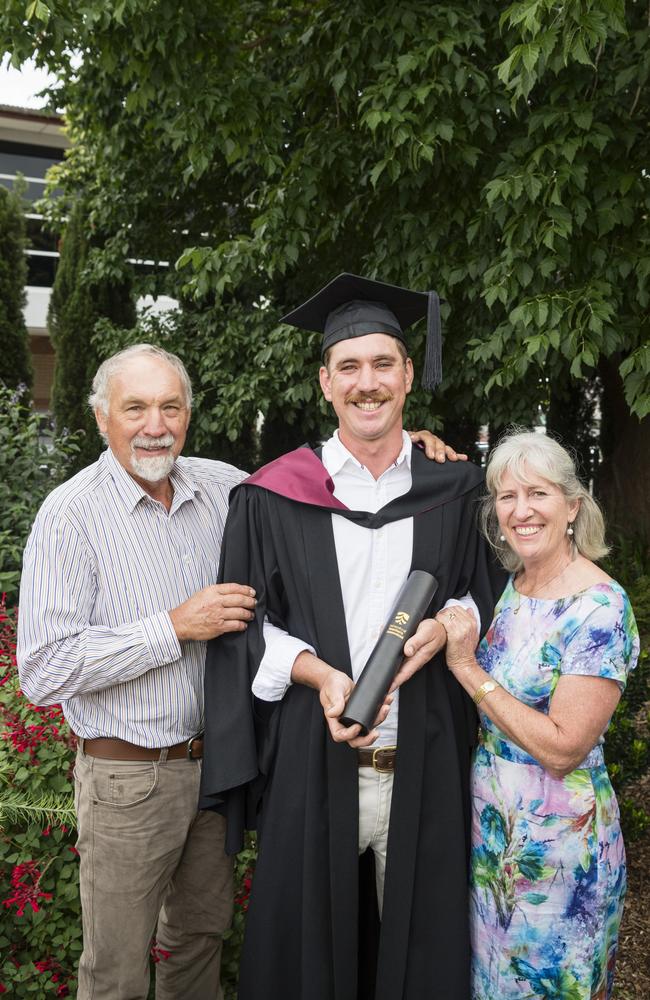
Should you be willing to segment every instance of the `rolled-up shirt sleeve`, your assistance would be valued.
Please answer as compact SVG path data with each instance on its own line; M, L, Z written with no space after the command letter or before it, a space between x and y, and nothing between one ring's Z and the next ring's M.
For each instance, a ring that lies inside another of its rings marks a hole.
M461 606L466 610L472 612L476 620L477 626L479 633L481 629L481 622L479 610L470 592L468 592L460 599L451 598L445 603L444 608L446 609L455 606Z
M18 628L17 660L21 689L34 704L51 704L64 701L76 695L104 689L137 677L151 669L177 660L182 652L167 610L114 627L92 624L93 610L97 591L97 576L92 555L76 528L63 517L38 515L25 551L21 583Z
M296 658L303 651L315 653L314 647L304 641L289 635L283 630L273 625L266 619L264 627L265 652L252 685L252 693L261 700L271 702L281 700L291 684L291 672Z

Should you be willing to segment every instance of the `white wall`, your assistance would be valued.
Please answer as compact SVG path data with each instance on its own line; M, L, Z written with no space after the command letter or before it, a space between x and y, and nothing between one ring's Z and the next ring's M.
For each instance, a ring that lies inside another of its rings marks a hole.
M31 286L26 286L26 293L27 299L24 312L26 324L30 335L47 335L47 314L52 288ZM168 296L160 296L155 299L149 295L137 300L136 307L139 313L146 307L156 314L163 313L178 308L178 301Z

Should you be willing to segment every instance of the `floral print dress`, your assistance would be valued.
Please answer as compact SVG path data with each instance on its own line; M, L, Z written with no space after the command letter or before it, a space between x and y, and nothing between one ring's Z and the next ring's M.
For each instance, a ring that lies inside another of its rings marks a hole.
M473 762L472 869L471 913L472 931L472 1000L605 1000L611 996L617 939L626 885L625 855L615 795L603 760L602 738L578 768L560 780L552 777L529 755L502 734L481 712L481 739ZM560 675L575 674L611 678L623 686L639 655L638 631L626 593L617 583L599 584L570 597L553 600L528 598L516 592L511 578L498 604L493 622L477 653L480 664L507 690L527 705L545 713Z

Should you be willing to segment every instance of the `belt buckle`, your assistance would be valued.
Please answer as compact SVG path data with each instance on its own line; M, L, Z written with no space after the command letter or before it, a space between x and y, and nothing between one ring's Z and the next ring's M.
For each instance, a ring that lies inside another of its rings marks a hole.
M378 755L385 751L392 751L396 750L396 746L382 746L374 749L372 755L372 766L375 771L379 773L389 773L394 769L389 767L381 767L378 761Z
M194 742L203 739L204 733L200 733L191 737L187 742L187 758L190 760L196 760L201 759L193 757L193 751L192 746Z

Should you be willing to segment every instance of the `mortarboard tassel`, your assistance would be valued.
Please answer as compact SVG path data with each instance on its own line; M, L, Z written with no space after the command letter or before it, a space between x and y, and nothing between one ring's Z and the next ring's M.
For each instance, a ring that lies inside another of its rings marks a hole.
M440 302L438 294L434 291L429 291L428 296L426 347L424 366L422 376L422 386L428 391L432 392L440 383L442 379L442 346L440 312Z

